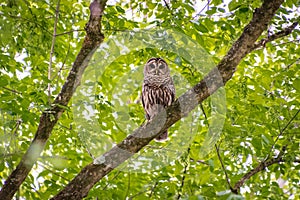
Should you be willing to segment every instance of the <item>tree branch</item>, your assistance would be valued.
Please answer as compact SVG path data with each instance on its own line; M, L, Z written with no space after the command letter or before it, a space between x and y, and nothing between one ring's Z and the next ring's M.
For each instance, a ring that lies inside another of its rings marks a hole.
M8 88L4 86L2 88L11 92L22 95L22 92L17 91L13 89Z
M284 127L282 130L281 129L275 140L270 150L270 152L267 157L267 159L268 159L271 153L274 148L274 147L280 136L282 136L284 132L287 128L289 126L299 113L300 111L299 109L296 113L288 122Z
M211 2L212 1L208 0L205 6L192 18L194 19L199 16L200 16L203 11L207 8L208 11L209 9L209 5Z
M56 38L58 36L60 36L68 34L75 32L80 32L85 30L83 29L79 29L77 30L73 30L61 33L57 34L55 34Z
M215 147L217 154L218 158L220 162L226 178L226 181L229 187L232 192L234 191L230 183L230 180L224 165L221 157L219 152L219 148L215 143Z
M190 153L190 146L187 151L187 156L186 156L184 169L181 181L181 183L178 193L177 199L179 200L181 197L183 193L183 189L185 182L184 182L186 177L188 165L189 165L189 159L187 159L191 156L189 155Z
M46 170L57 176L66 181L70 181L70 180L64 177L55 171L50 169L51 168L48 168L47 164L41 162L38 164Z
M268 37L263 39L258 42L257 42L252 46L251 51L255 50L261 47L266 45L266 43L268 43L282 37L289 35L294 29L298 24L298 22L294 22L293 24L281 31L272 35L268 36Z
M236 70L237 66L244 57L253 50L254 43L267 27L275 13L284 0L265 0L261 7L256 9L254 13L251 21L245 28L241 36L233 45L229 51L217 66L206 75L203 80L198 83L191 89L181 96L170 106L166 108L167 117L165 123L162 127L158 127L157 125L164 113L159 113L152 121L137 129L130 135L121 142L95 160L95 162L87 165L62 191L51 199L81 199L85 197L93 186L106 175L149 143L153 139L190 112L200 103L212 94L219 88L225 85L228 80L230 80Z
M157 185L158 185L158 181L157 180L151 189L151 191L149 195L149 200L151 198Z
M280 46L285 45L290 43L299 42L300 42L300 39L297 39L289 41L276 44L272 44L272 46Z
M172 10L171 9L169 5L166 0L163 0L168 10Z
M273 164L281 162L284 162L284 158L283 160L282 158L286 149L286 146L283 146L282 149L276 158L269 158L270 156L270 152L268 155L265 160L261 162L258 166L247 173L236 183L233 189L231 189L232 192L236 194L238 194L238 192L240 188L245 182L245 181L249 179L254 175L259 172L263 170L267 167ZM280 132L276 138L270 150L271 152L278 139L283 133L291 123L296 117L299 113L300 111L299 109L296 113L288 122ZM294 162L297 161L296 158Z
M190 162L194 162L206 165L210 166L209 165L209 164L202 160L195 160L191 158L190 157Z
M292 65L296 64L300 61L300 57L298 58L294 61L288 65L287 65L286 69L289 69Z
M82 45L82 47L74 63L65 83L62 88L61 91L54 101L50 109L43 112L40 118L40 122L34 138L29 148L16 168L10 175L5 182L0 192L0 199L2 200L11 199L27 176L40 155L52 131L54 126L64 111L64 107L67 106L74 92L80 83L81 77L93 54L105 37L101 32L101 19L107 0L94 0L90 6L90 18L85 28L87 34Z
M276 163L282 162L283 160L282 158L286 149L286 146L284 146L276 158L272 158L262 162L256 167L244 175L235 185L232 191L233 193L238 194L238 190L239 191L241 186L245 183L245 181L251 178L251 177L259 172L264 170L265 168L270 166Z
M59 14L60 0L58 0L55 13L55 19L53 32L51 48L50 55L49 63L48 68L48 79L50 82L51 78L52 66L52 62L54 51L55 42L56 38L56 32L58 20ZM47 89L48 91L48 103L50 106L51 102L51 84L49 81Z

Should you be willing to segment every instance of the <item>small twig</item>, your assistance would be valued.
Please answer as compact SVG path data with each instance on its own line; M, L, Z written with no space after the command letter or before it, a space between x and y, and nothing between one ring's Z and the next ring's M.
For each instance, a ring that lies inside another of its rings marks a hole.
M206 120L208 120L207 115L203 107L202 103L200 103L200 107L203 113ZM209 127L209 124L208 125Z
M167 4L166 0L163 0L168 10L171 10L171 7L170 9L168 2Z
M13 127L12 131L13 131L11 136L10 137L9 145L7 145L6 149L8 150L6 151L10 153L10 148L16 148L12 150L15 152L17 152L17 147L16 143L17 131L18 131L20 126L22 122L22 120L21 119L17 119L16 121L16 125Z
M128 177L127 190L125 196L124 200L125 199L126 200L129 193L130 187L130 170L128 173Z
M128 200L132 200L136 197L146 192L148 192L144 190L142 191L141 191L136 194L129 197Z
M288 127L295 118L296 118L300 111L300 108L296 113L288 122L285 126L280 132L280 133L277 137L274 143L275 144L276 143L278 139ZM272 147L273 149L274 144Z
M294 39L296 40L287 41L289 42L284 42L276 44L272 44L271 42L272 46L280 46L284 45L295 42L300 42L300 39Z
M58 173L48 168L49 165L41 162L39 162L42 167L46 170L59 177L68 182L70 181L70 180L62 176Z
M8 88L4 86L3 88L2 86L2 88L14 93L19 94L23 95L22 94L22 92L19 92L13 89Z
M68 49L64 60L62 64L62 65L59 70L56 74L52 79L52 81L55 80L56 77L59 76L60 76L61 72L63 69L67 60L70 50L70 46L71 46L69 41ZM68 33L69 35L70 38L70 33Z
M18 156L22 155L22 151L17 151L13 153L8 153L0 154L0 158L4 158L2 159L12 156Z
M102 189L103 191L106 190L106 189L114 179L118 177L118 175L123 171L119 170L112 179L110 179L107 183Z
M70 131L72 131L73 130L71 125L73 124L70 124L70 127L65 126L61 123L58 123L58 127L59 126Z
M274 148L274 147L280 136L282 136L284 132L296 117L299 113L300 111L299 109L296 113L288 122L283 128L284 129L281 129L274 142L270 150L270 153L268 154L266 159L264 160L267 160L270 156L271 153Z
M149 194L149 198L150 200L152 196L157 185L158 185L158 181L157 180L151 189L150 196Z
M145 193L149 191L150 190L146 190L149 188L145 189L129 197L128 200L131 200L136 199L134 198ZM150 187L152 188L154 187ZM151 190L152 190L153 189L151 189Z
M210 0L208 0L205 6L196 14L194 18L195 18L201 15L201 14L206 8L207 7L209 9Z
M248 51L250 52L257 49L261 47L265 47L266 43L268 43L282 37L289 35L294 29L298 24L298 22L294 22L292 25L279 32L269 36L266 38L260 40L260 41L255 43Z
M292 65L296 64L300 61L300 57L294 61L288 65L287 65L286 69L289 69Z
M52 35L50 31L49 30L45 28L46 27L42 25L33 20L25 18L21 16L17 16L9 14L8 14L4 16L7 16L11 18L15 18L13 19L28 21L26 22L32 23L37 26L40 27L41 30L43 30L50 35ZM0 15L1 17L1 13Z
M85 148L87 152L94 161L95 159L95 158L86 145L84 143Z
M13 128L15 128L15 132L14 130L13 135L15 135L15 137L18 130L20 125L21 125L22 121L22 119L17 119L16 122L16 126Z
M181 185L178 191L178 194L177 199L179 200L181 198L184 185L184 183L187 171L188 165L188 159L186 159L185 162L185 164L182 178L181 183ZM187 151L187 155L186 158L189 158L190 148L190 146Z
M56 13L55 19L54 26L53 34L51 47L50 56L49 64L48 69L48 79L50 82L51 78L52 64L53 55L54 53L54 49L56 37L57 24L58 22L59 12L60 0L58 0L55 13ZM48 83L48 104L51 105L51 83Z
M57 159L68 160L72 160L64 156L40 156L40 159L50 159L48 158L52 159L59 158Z
M132 32L132 30L125 29L121 29L107 28L108 29L104 28L101 30L108 32L108 31L121 32Z
M64 60L61 67L58 72L57 74L60 74L65 65L66 62L70 51L70 45L71 47L70 43L69 43L67 52Z
M182 195L184 184L185 179L187 171L188 165L191 159L190 156L191 145L190 144L187 150L187 154L185 158L185 163L184 170L181 182L181 185L178 191L178 195L177 199L180 199ZM192 129L192 124L190 127L190 132L191 134L193 130ZM193 120L193 115L192 117L192 122ZM188 138L191 139L191 137Z
M190 159L191 162L195 162L207 165L209 165L209 164L202 160L195 160L191 158Z
M221 157L219 152L219 148L215 143L215 146L217 154L219 160L225 175L226 179L226 181L231 191L234 192L234 191L230 183L230 180L224 165Z
M57 34L55 34L55 37L64 35L69 34L75 32L83 32L86 30L82 29L77 29L79 30L73 30L61 33Z

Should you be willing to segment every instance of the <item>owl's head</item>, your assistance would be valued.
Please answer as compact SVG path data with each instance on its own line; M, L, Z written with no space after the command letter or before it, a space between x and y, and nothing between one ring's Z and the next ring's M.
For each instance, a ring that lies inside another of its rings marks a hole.
M144 68L144 76L158 76L156 77L165 76L169 76L170 72L169 68L166 62L166 61L161 58L150 58L147 62Z

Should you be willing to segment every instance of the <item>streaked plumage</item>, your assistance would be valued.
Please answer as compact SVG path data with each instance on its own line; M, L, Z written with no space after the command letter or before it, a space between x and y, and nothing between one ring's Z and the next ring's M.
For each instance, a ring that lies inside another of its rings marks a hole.
M142 101L143 105L146 115L147 120L151 120L154 116L167 106L171 105L175 98L175 88L171 77L169 68L167 64L163 59L159 58L150 58L144 67L144 78L142 92ZM168 134L167 131L157 137L156 136L156 140L163 140L167 139Z

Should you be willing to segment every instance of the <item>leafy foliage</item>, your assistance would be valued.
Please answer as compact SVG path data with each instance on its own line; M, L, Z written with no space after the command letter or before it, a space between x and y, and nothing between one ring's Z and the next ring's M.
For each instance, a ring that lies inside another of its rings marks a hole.
M290 35L267 44L249 55L241 62L232 79L225 86L227 112L222 134L216 145L232 187L248 172L268 157L276 157L283 147L286 146L283 162L277 163L251 177L242 187L239 195L231 193L225 174L215 149L205 156L199 153L213 116L212 97L190 115L188 119L198 116L191 144L182 144L184 150L171 161L169 165L159 168L155 161L143 164L142 168L150 168L154 170L138 171L131 168L124 170L130 161L111 173L91 190L87 199L144 199L148 198L159 199L177 198L186 199L254 199L299 199L299 117L300 101L299 26ZM50 107L51 102L58 93L81 45L84 34L84 26L88 19L88 2L75 0L67 1L19 1L12 0L0 4L0 38L0 89L0 139L0 168L1 186L18 163L22 155L27 149L37 129L40 113ZM199 81L206 74L195 70L188 50L183 48L180 53L152 47L127 53L116 58L96 80L94 94L96 118L100 129L95 131L92 123L86 134L73 116L86 102L76 102L75 106L70 106L60 119L52 134L42 155L16 195L26 199L48 199L59 191L88 163L92 161L91 155L98 156L97 145L92 152L91 144L100 144L108 149L144 122L144 115L139 100L141 85L143 63L150 57L159 55L169 60L177 92L177 97ZM224 56L250 19L254 10L262 3L258 0L252 1L233 0L228 3L218 0L212 0L209 5L192 1L147 1L140 3L133 1L118 1L107 6L103 19L103 28L107 41L121 32L126 32L138 29L171 29L188 36L204 48L216 64ZM298 1L288 0L282 6L274 18L267 33L262 34L262 38L282 30L299 18ZM194 122L184 119L169 130L172 134L170 143L180 139L176 135ZM168 148L166 143L157 143L153 141L138 156L154 151L161 160L168 156L160 154L159 148ZM51 47L53 36L55 39L50 78L49 73ZM59 14L56 32L53 34L56 13ZM48 95L48 83L51 87L51 96ZM109 49L118 53L123 49Z

